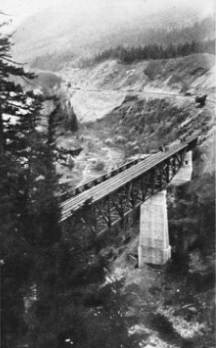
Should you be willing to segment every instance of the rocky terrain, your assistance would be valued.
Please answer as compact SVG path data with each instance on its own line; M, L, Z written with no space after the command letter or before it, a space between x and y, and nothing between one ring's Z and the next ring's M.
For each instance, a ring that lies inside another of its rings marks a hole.
M171 95L178 100L181 100L181 96L185 96L186 92L193 96L197 93L208 94L209 99L214 96L215 90L215 59L213 55L205 54L198 54L176 59L151 61L147 61L131 64L123 64L114 60L110 60L92 67L80 69L63 70L59 73L70 87L65 87L77 114L81 121L92 121L105 115L110 111L121 104L126 95L130 95L134 93L142 98L163 98Z
M215 74L215 63L213 55L205 54L199 54L177 59L158 61L148 61L125 65L113 60L109 60L89 68L67 70L62 70L58 75L62 82L54 88L58 91L63 99L70 99L79 123L79 129L77 133L63 131L58 140L58 144L69 149L75 147L83 148L79 156L75 158L73 170L59 168L63 182L70 182L73 186L88 181L121 163L129 156L148 153L152 150L157 150L160 145L160 136L166 141L171 142L183 134L190 134L195 131L206 136L213 132L214 123L213 116L214 112ZM197 108L195 102L195 95L206 94L209 101L204 108ZM207 150L208 154L206 158L213 156L212 147L207 145L203 145Z

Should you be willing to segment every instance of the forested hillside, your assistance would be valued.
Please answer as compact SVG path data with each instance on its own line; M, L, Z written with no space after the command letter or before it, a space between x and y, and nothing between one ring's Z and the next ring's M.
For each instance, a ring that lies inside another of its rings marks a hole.
M166 10L157 3L151 6L144 1L138 0L122 0L117 2L104 0L100 2L96 0L92 1L90 6L82 7L76 1L72 3L65 0L60 8L53 5L49 10L49 20L46 21L47 12L43 10L21 24L17 29L14 38L16 44L13 51L15 56L22 61L29 62L35 67L46 70L60 70L67 65L72 66L80 66L96 57L120 57L131 61L131 56L135 55L139 59L146 59L146 46L153 46L147 48L147 55L154 58L163 55L159 52L162 48L166 57L173 57L192 53L209 51L210 42L205 46L205 41L214 40L214 19L209 8L202 3L193 6L185 2L179 8L177 13L171 1L167 2ZM173 44L175 52L178 45L178 53L173 53ZM190 47L194 45L199 47Z
M97 63L109 59L119 59L124 63L130 63L136 61L152 59L167 59L181 57L196 53L206 53L215 54L214 25L214 19L210 17L201 22L197 22L190 27L178 27L178 26L168 29L150 29L142 35L138 34L126 40L122 40L122 44L118 46L114 46L114 41L110 42L110 44L106 44L107 49L103 50L103 42L97 52L93 49L86 54L78 54L70 52L59 54L58 52L53 58L51 54L43 55L35 58L30 65L34 68L60 70L67 65L83 67ZM90 53L91 58L88 57Z
M158 44L154 44L142 47L132 48L117 47L116 49L107 50L96 56L91 62L97 63L103 61L107 59L120 59L121 62L126 63L131 63L135 61L147 60L151 59L155 60L160 59L168 59L187 56L188 55L196 53L206 53L215 54L215 40L209 40L205 41L194 41L181 44L170 44L164 48ZM87 64L88 61L84 62Z

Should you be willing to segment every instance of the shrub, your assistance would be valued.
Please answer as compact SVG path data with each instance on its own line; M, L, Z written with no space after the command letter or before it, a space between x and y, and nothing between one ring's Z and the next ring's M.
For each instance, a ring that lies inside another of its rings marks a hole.
M105 163L104 162L99 160L97 163L92 166L92 169L96 171L102 171L105 167Z

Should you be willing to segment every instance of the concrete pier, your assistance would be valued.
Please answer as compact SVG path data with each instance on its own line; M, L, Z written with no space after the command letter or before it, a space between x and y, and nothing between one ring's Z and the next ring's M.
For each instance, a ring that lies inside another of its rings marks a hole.
M166 189L153 196L141 205L140 218L140 232L138 252L138 257L139 267L141 268L145 263L149 263L161 265L166 263L171 256L171 248L169 244L168 223L167 213L166 194Z

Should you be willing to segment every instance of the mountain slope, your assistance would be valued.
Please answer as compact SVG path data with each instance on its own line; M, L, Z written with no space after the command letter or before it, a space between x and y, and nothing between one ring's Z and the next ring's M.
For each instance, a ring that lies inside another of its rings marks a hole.
M149 44L153 41L162 40L161 33L175 31L186 26L191 26L197 21L201 20L212 13L212 8L204 4L196 3L192 2L188 3L176 0L174 7L172 1L168 0L165 7L161 6L165 3L154 0L150 2L139 0L120 0L116 1L112 0L92 0L87 6L87 2L75 0L73 1L63 0L60 6L56 4L25 20L22 25L18 28L14 36L15 43L14 52L15 57L20 60L31 61L40 56L47 56L47 59L51 65L53 59L68 62L80 56L88 57L110 47L115 47L119 45L133 46ZM202 39L206 39L206 32L205 28L209 29L212 26L208 20L202 29L196 31L198 40L202 35ZM159 33L156 29L160 29Z
M79 119L86 122L101 118L113 109L121 104L126 95L137 94L143 98L164 98L167 94L171 94L179 103L184 102L184 95L186 91L192 95L187 98L194 103L194 95L198 93L208 94L209 99L214 98L215 94L215 56L208 54L196 54L185 57L176 59L150 61L145 61L126 65L114 60L109 60L94 66L83 69L65 69L60 72L61 77L65 80L65 92L69 97ZM174 95L180 95L176 98Z

